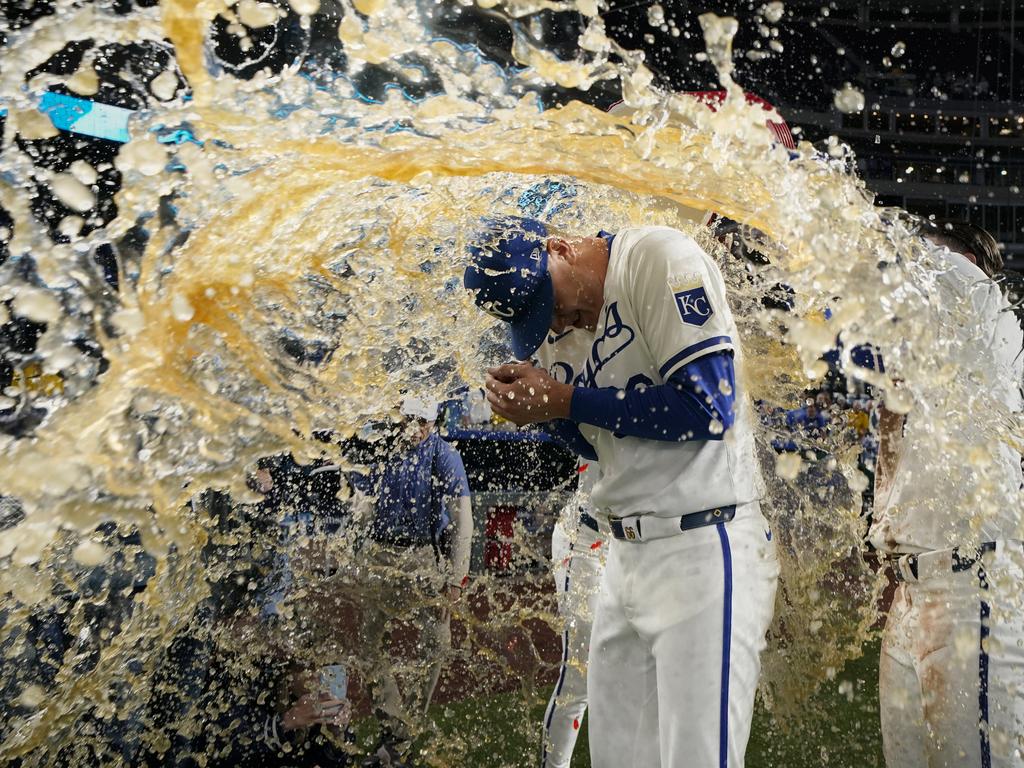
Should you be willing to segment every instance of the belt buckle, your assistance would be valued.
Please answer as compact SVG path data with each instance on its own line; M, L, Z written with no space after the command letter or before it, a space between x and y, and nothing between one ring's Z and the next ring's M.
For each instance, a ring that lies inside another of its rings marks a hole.
M918 582L918 568L917 555L913 554L906 554L898 557L895 561L893 571L895 579L898 583Z
M620 518L612 521L612 529L617 538L624 540L636 541L641 539L641 535L639 517L635 517Z

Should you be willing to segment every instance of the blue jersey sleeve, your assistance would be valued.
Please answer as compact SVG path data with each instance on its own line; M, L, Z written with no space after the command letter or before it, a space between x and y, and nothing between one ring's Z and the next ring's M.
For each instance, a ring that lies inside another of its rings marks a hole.
M879 349L871 345L859 345L852 348L850 355L852 363L858 366L881 373L885 373L885 367L883 358Z
M571 411L573 421L592 425L622 435L669 442L692 440L720 440L735 421L735 375L731 350L723 350L706 355L688 363L678 370L663 384L625 391L612 387L598 389L578 388L573 393Z
M577 455L592 461L598 461L598 457L594 448L581 433L577 424L569 419L557 419L538 425L558 442Z

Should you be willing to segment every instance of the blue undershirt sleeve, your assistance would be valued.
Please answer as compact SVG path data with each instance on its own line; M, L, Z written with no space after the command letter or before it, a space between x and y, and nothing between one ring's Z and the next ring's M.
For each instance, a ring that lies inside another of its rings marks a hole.
M852 348L850 356L852 363L861 367L881 373L885 373L885 365L880 350L876 347L869 345L859 345Z
M599 427L621 435L668 442L695 440L720 440L735 421L735 375L731 350L723 350L706 355L683 366L664 383L625 391L612 387L598 389L578 387L574 391L571 404L571 417L573 421Z
M594 448L581 433L577 424L567 419L556 419L539 425L544 431L569 450L581 457L593 461L598 461L598 457Z

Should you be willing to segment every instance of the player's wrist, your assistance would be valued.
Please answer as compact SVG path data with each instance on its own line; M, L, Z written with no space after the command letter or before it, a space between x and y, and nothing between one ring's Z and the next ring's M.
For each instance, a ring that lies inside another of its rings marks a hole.
M552 397L553 409L552 418L565 419L570 418L574 393L576 387L570 384L560 384L556 387Z

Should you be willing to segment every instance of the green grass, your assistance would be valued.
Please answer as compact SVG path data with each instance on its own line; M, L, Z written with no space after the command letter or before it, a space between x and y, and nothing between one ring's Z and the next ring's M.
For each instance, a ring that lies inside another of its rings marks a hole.
M863 656L849 663L831 682L824 685L806 707L808 716L785 732L760 706L756 712L747 751L746 768L879 768L883 768L878 702L878 671L879 643L875 642L865 646Z
M756 711L747 752L746 768L883 768L877 699L878 643L866 647L862 657L850 663L814 697L807 707L808 717L784 730L759 706ZM534 768L539 762L539 736L546 700L524 701L519 694L503 694L498 696L474 698L432 708L431 714L437 728L435 740L424 749L425 765L459 768ZM587 723L585 719L573 758L573 768L590 768L591 763L587 743ZM357 726L360 744L370 744L373 739L373 725L364 721Z

